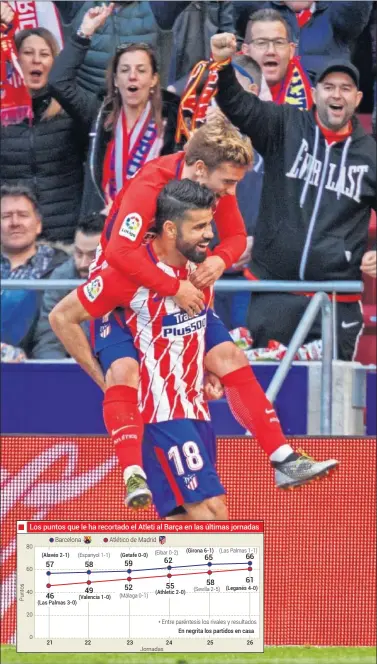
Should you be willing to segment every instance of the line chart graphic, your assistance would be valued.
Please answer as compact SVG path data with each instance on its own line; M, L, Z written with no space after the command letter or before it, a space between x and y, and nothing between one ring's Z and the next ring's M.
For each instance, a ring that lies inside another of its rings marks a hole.
M44 522L36 521L17 523L17 651L23 652L263 652L263 522Z

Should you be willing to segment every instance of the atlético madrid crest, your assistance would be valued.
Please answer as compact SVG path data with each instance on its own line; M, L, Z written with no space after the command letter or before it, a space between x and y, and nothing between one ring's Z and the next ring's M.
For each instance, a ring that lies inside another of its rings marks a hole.
M101 338L105 338L110 334L111 330L111 325L109 324L104 324L106 325L101 325L100 328L99 333Z
M195 490L198 486L198 480L196 476L197 475L190 475L184 477L184 481L186 485L189 490Z

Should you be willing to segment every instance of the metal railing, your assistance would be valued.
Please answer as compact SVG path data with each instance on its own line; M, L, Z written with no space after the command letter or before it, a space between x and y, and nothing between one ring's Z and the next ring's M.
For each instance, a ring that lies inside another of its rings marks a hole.
M332 323L332 304L327 294L323 292L317 292L311 299L299 324L289 344L285 355L281 361L278 368L273 377L265 394L273 404L277 396L288 373L297 351L304 342L307 335L320 309L322 313L322 357L320 415L320 433L324 435L331 435L332 415L332 348L333 344Z
M224 292L228 292L232 291L243 292L313 292L323 291L329 293L348 293L350 294L361 293L363 289L363 283L360 281L325 281L321 282L311 281L304 282L300 281L287 281L265 280L261 281L225 279L220 279L215 284L215 291ZM1 282L1 289L22 290L22 289L31 290L72 290L86 281L83 280L67 279L60 280L48 279L36 279L32 280L22 279L3 279Z
M264 281L221 279L215 283L215 291L222 292L256 292L315 293L310 302L295 332L289 345L285 356L282 360L267 390L266 394L270 401L274 401L287 375L295 354L304 341L319 311L322 311L322 353L321 392L321 413L320 424L321 434L327 435L331 433L332 417L332 360L334 359L333 350L336 344L335 315L335 299L333 307L328 294L344 293L353 294L363 292L363 283L359 281L324 281L320 282L310 281L305 282L297 281ZM72 290L83 283L83 280L62 280L42 279L36 280L18 279L7 279L1 281L1 288L15 290Z

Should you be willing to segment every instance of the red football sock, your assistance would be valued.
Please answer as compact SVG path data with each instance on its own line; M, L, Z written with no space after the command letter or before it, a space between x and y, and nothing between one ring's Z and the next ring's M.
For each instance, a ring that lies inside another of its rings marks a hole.
M138 465L142 468L142 442L144 426L143 421L138 409L137 389L127 386L117 385L106 389L103 405L103 415L106 428L115 446L115 452L118 458L122 471L130 465Z
M245 366L227 374L221 378L229 405L233 415L240 424L251 432L265 452L270 455L282 445L287 443L275 411L256 378L250 366Z

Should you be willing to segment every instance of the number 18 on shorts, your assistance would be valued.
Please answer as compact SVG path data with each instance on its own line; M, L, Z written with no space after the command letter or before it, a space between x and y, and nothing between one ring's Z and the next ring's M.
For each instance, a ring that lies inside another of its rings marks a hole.
M154 503L160 517L165 517L181 508L183 504L197 503L209 498L225 494L225 489L221 483L215 468L216 458L216 440L211 423L207 421L184 419L146 425L143 443L143 461L148 480L148 484L152 492Z

